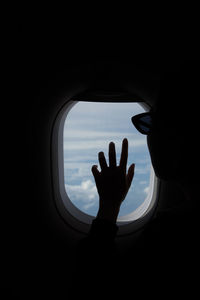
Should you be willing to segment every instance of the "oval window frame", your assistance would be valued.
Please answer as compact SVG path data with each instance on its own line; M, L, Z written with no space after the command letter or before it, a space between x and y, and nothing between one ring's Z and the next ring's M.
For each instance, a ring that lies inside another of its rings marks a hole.
M51 148L53 192L57 211L65 222L74 229L82 233L86 234L89 232L91 224L95 217L87 214L76 207L71 201L66 193L64 179L64 166L63 143L63 138L64 124L68 114L71 109L78 101L70 99L66 102L57 113L52 130ZM121 236L130 234L142 228L152 217L155 211L157 205L160 187L160 180L156 176L152 167L150 179L150 184L151 188L149 194L149 198L144 201L138 208L128 215L119 217L117 221L119 228L117 236ZM132 101L140 104L146 111L150 107L144 102L136 101ZM144 202L147 202L146 200L148 200L148 208ZM138 218L138 214L140 214Z

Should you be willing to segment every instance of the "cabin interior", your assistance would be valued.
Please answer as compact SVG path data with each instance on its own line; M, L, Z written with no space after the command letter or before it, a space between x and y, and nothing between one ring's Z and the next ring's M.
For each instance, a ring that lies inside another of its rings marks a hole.
M30 287L30 291L38 287L43 287L51 292L61 290L77 292L90 295L93 287L96 295L92 294L93 298L101 294L107 295L109 289L118 292L120 288L140 292L142 295L149 291L155 293L158 289L167 294L172 288L182 289L191 277L196 277L198 258L195 247L196 235L191 233L191 229L181 233L182 237L180 246L177 232L172 236L173 229L179 221L169 222L172 228L165 226L153 229L156 235L148 237L148 231L149 221L138 229L116 238L116 253L112 255L104 251L102 255L97 251L80 246L87 234L75 228L62 217L56 205L53 179L52 130L59 111L69 100L103 102L136 102L141 101L146 102L150 107L154 106L159 95L161 78L166 74L174 73L183 65L194 73L199 74L198 61L179 58L156 58L152 59L111 57L95 57L84 59L69 57L62 61L59 57L53 61L50 57L29 57L25 55L25 59L19 63L14 73L15 81L13 91L18 94L5 102L11 120L11 124L4 122L2 129L7 128L11 135L4 138L9 141L4 149L11 159L11 166L5 170L6 183L1 190L7 189L3 192L2 200L7 208L2 212L3 228L3 279L7 285L26 287ZM178 206L183 196L182 192L177 188L175 184L163 181L159 187L156 211L163 212ZM146 229L146 242L140 240L141 234ZM196 99L192 99L188 102L195 106ZM173 108L173 102L170 98L168 105ZM11 174L12 181L8 180Z

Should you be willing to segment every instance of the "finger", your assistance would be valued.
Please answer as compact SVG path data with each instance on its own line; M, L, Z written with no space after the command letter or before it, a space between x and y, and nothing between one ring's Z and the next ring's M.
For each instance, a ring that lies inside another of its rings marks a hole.
M116 156L115 145L112 141L109 145L109 166L112 167L116 167Z
M93 165L91 170L93 174L96 184L97 183L99 178L100 174L99 170L97 169L97 165Z
M124 141L123 139L122 148L120 162L120 167L124 169L126 171L127 162L128 156L128 141L125 137Z
M99 157L99 161L101 169L102 170L108 167L107 166L107 165L105 157L103 152L99 152L98 157Z
M129 189L131 185L133 177L134 177L134 174L135 164L133 164L129 167L127 177L126 176L127 181L127 188Z

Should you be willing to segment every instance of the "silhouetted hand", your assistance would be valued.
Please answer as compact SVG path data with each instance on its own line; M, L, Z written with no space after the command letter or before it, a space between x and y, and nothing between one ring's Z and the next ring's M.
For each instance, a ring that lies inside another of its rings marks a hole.
M120 208L122 202L125 198L131 185L134 174L134 169L135 165L133 164L128 168L128 173L126 173L128 154L128 140L124 138L122 145L122 150L121 154L120 163L117 167L115 145L112 141L109 145L109 166L108 166L103 152L99 152L99 161L101 169L101 172L98 170L96 165L92 166L92 171L96 184L99 196L99 206L98 217L114 222L116 221Z

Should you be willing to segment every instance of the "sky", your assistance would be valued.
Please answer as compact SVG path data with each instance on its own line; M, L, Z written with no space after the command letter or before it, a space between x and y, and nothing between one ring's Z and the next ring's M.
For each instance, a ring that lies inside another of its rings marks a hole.
M129 147L128 166L135 162L135 173L132 184L126 197L121 206L119 216L123 216L133 211L143 203L147 196L149 188L151 165L149 153L146 140L146 136L139 133L132 124L131 117L137 114L145 111L138 103L106 103L84 102L79 102L72 107L65 120L63 136L64 158L64 176L66 193L74 205L84 212L93 216L96 216L98 210L99 200L97 190L91 170L92 165L98 165L98 169L100 170L98 159L98 152L103 151L107 160L108 156L108 146L111 141L115 143L116 150L117 162L119 164L122 140L126 137L129 143Z

